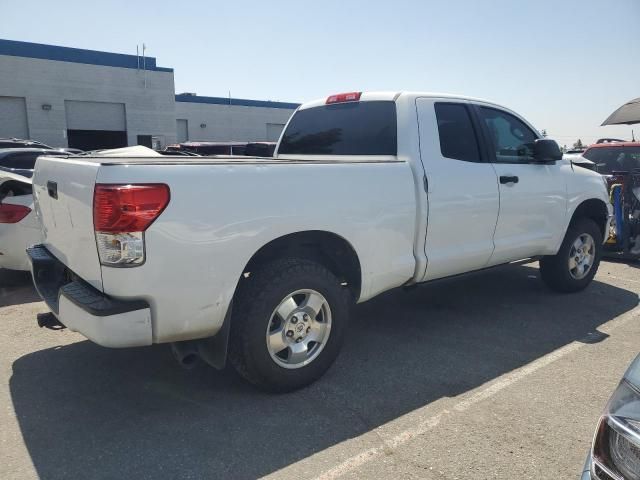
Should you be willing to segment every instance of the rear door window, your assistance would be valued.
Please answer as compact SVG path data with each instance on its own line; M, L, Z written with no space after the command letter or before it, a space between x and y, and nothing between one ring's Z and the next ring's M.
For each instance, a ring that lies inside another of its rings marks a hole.
M397 155L397 126L395 101L364 101L326 105L298 111L293 116L282 138L278 152L280 154L343 155Z
M441 152L444 157L452 159L474 162L481 161L480 151L476 134L468 108L465 105L457 103L435 103L435 109L437 121Z

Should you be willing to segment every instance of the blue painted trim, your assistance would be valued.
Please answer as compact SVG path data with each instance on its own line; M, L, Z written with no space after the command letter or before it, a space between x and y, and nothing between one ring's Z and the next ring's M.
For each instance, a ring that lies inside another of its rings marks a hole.
M299 108L300 104L296 103L280 102L255 100L231 98L184 95L175 95L176 102L197 103L224 105L244 106L269 108L292 109Z
M131 55L89 50L18 41L0 39L0 55L4 55L42 59L94 65L136 69L138 68L138 57L135 55ZM146 57L146 69L152 71L173 72L173 68L156 67L156 58L152 57ZM142 66L142 59L140 56L140 66Z
M622 201L622 185L618 184L611 187L612 193L614 210L615 220L616 242L617 246L624 246L624 240L623 227L624 217Z

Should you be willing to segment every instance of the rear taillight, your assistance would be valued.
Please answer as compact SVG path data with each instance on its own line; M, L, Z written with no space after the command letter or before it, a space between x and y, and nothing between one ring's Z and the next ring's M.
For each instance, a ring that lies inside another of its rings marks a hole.
M170 191L168 186L164 184L143 184L131 185L97 184L94 193L93 218L97 244L102 265L119 266L133 266L142 264L145 259L144 237L143 233L160 215L169 203L170 197Z
M348 93L343 93L330 96L326 99L326 104L342 103L347 102L352 102L359 101L361 96L362 92L350 92Z
M170 196L169 186L161 184L117 185L99 184L95 186L94 197L94 227L97 232L119 233L142 232L147 229L166 207L169 202Z
M0 223L5 224L12 224L17 223L24 219L31 211L31 209L25 206L19 205L8 204L4 204L0 203Z

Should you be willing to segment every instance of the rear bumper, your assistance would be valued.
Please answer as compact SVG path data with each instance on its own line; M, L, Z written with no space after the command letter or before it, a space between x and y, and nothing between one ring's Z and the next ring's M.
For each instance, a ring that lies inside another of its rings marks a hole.
M112 298L97 290L84 282L69 270L42 245L38 245L26 250L31 264L31 270L35 288L61 323L71 330L78 332L99 345L116 348L151 345L152 341L152 329L150 308L147 302L141 300L125 301Z

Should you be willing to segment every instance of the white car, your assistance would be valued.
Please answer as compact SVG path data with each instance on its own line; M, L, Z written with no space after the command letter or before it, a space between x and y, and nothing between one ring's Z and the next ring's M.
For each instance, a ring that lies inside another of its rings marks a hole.
M319 378L333 363L344 340L351 302L363 302L388 290L527 259L540 258L541 278L555 291L573 292L586 288L596 273L611 209L603 176L564 161L556 142L544 138L518 114L490 102L457 96L410 92L352 93L335 95L302 105L287 123L273 158L233 157L144 157L128 155L38 158L33 179L35 207L43 232L43 244L30 250L35 285L53 312L48 322L62 324L106 347L129 347L171 342L181 363L191 364L197 356L220 368L228 358L242 376L264 389L283 391L301 387Z
M31 178L37 157L47 150L35 149L0 149L0 268L15 270L30 271L31 265L26 253L26 249L41 242L40 226L36 219L32 191L32 182ZM119 149L103 150L94 154L98 156L123 155L146 156L159 156L158 152L138 146ZM54 150L47 155L69 156L64 152Z
M30 271L30 263L26 253L27 248L40 242L40 228L33 211L33 199L30 179L21 175L0 171L0 268Z

